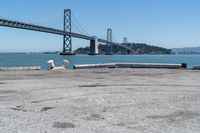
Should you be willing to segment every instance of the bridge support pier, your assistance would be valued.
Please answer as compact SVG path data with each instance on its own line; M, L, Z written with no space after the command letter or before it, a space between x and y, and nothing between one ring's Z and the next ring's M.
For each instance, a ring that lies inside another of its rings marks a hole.
M98 47L99 44L98 39L97 37L94 37L94 40L90 40L90 51L89 55L98 55L99 54Z

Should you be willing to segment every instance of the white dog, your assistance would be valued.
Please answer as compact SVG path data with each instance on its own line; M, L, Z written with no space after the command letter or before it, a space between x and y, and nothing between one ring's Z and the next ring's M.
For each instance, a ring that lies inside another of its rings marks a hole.
M69 61L65 60L63 60L63 65L62 63L61 67L57 67L54 65L54 61L53 60L49 60L47 63L49 64L49 70L66 70L67 64L69 64Z

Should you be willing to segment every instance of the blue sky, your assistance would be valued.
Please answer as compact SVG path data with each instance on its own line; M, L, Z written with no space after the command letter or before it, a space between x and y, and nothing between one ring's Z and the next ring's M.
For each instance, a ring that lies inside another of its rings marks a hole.
M168 48L200 46L200 2L199 0L5 0L0 2L0 16L11 19L16 20L52 27L63 29L63 10L69 8L72 10L73 14L78 20L81 25L85 30L85 31L91 35L95 35L101 38L106 38L106 29L111 27L113 30L115 40L122 41L123 37L127 37L129 42L139 42ZM44 33L22 30L3 27L0 27L0 52L12 52L49 51L53 51L62 50L62 36L55 35ZM73 39L73 48L89 46L89 42L84 40L77 39ZM79 32L78 27L77 29L73 23L73 31L75 32ZM75 23L74 17L72 22Z

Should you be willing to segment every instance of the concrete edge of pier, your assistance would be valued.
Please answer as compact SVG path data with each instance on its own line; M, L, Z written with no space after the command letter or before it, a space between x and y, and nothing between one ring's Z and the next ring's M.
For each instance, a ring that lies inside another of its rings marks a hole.
M187 64L184 63L180 64L171 64L155 63L104 63L102 64L76 64L74 65L74 69L83 69L98 68L159 68L174 69L179 69L183 68L185 69L187 68Z
M195 66L191 69L194 70L200 70L200 66Z
M22 70L41 70L41 66L26 66L24 67L0 67L0 71L9 71Z

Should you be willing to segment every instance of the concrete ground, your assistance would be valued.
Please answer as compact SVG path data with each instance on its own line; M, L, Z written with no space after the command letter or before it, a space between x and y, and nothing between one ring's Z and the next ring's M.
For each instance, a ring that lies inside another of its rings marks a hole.
M180 133L200 132L200 71L184 70L156 69L130 69L101 69L79 70L69 70L66 72L32 71L0 71L0 133L55 133L59 132L68 133L131 133L144 132L148 133L153 132L182 132Z

